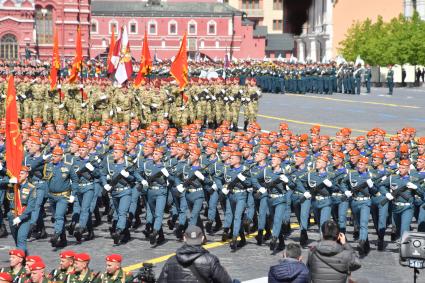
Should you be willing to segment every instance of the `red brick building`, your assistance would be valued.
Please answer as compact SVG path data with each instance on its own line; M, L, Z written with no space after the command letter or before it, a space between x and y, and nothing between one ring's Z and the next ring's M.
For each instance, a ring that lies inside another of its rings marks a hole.
M106 52L113 28L117 33L122 25L127 26L133 56L137 61L140 57L143 34L147 31L151 53L164 60L175 55L178 49L182 35L187 31L188 39L188 54L193 57L197 54L205 55L211 58L223 58L226 52L237 58L263 58L265 53L265 37L253 36L253 24L244 18L244 13L226 4L210 0L192 2L177 0L162 2L155 0L144 1L96 0L3 0L0 4L0 58L23 58L28 51L42 59L51 58L54 29L58 29L61 57L72 57L74 53L76 31L79 24L82 32L82 40L85 56L92 58Z

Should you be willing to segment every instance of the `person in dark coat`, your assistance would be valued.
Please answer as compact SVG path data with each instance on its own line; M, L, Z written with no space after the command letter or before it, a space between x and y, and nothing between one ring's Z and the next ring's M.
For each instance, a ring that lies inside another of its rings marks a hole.
M309 252L307 266L310 271L311 282L313 283L317 282L324 283L330 282L335 283L345 283L352 272L360 268L361 266L359 258L357 254L347 242L344 234L339 232L338 226L333 220L328 220L322 224L322 240L321 240L312 246Z
M206 282L223 283L231 283L232 279L227 272L224 267L220 264L219 259L201 246L204 237L201 229L196 226L189 226L184 235L185 244L176 251L176 255L167 260L162 270L157 283L202 283Z
M309 283L309 270L302 261L301 250L300 245L293 243L289 243L284 252L284 259L280 261L278 265L271 266L269 271L268 278L268 282L271 283L292 282L293 283Z

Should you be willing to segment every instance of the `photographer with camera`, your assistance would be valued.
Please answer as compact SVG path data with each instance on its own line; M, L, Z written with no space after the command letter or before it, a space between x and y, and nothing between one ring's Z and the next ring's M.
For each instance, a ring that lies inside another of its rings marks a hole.
M202 230L196 226L189 226L185 232L184 237L185 244L176 251L176 255L167 260L162 270L157 282L162 283L171 282L176 283L180 282L189 283L204 283L208 282L227 283L231 283L232 280L224 267L220 264L219 259L201 246L204 238Z
M321 228L322 232L322 239L312 246L309 252L307 266L310 271L311 282L332 282L336 283L338 282L345 283L352 272L362 267L358 256L351 246L347 242L344 234L340 232L337 224L332 219L324 222Z

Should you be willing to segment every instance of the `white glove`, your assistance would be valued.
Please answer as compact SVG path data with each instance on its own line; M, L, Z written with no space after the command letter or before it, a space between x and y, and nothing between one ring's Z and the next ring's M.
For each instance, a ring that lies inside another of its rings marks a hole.
M216 183L213 183L212 187L211 188L215 191L217 191L218 187L217 187Z
M166 112L164 114L164 118L167 118L169 114Z
M326 179L322 182L328 187L331 187L332 186L332 182L328 179Z
M211 97L214 102L216 100L216 96L212 95Z
M3 168L3 166L0 162L0 172Z
M68 202L71 203L73 203L75 200L75 198L72 194L69 198Z
M131 117L134 117L135 115L132 111L130 114Z
M17 184L18 182L18 181L16 177L13 177L9 179L9 184Z
M391 200L395 199L394 198L391 193L386 193L386 195L385 195L387 199L391 201Z
M13 225L17 226L18 225L23 221L18 217L15 217L13 220Z
M84 108L87 106L87 103L81 103L81 107Z
M26 96L26 95L22 94L23 95L19 95L24 99L28 98Z
M369 178L366 182L369 188L372 188L374 184L372 180L370 179Z
M223 188L222 191L223 194L225 195L229 194L229 190L227 188Z
M345 194L347 198L350 198L352 196L352 192L348 190L343 193Z
M109 191L113 188L108 184L106 184L105 186L104 184L104 189L107 191Z
M417 190L415 189L417 189L417 185L414 184L410 182L409 182L406 184L409 189Z
M228 101L228 97L226 97L228 96L224 97L224 101Z
M117 114L118 113L119 113L123 110L119 107L116 107Z
M43 160L46 160L50 158L51 156L51 154L46 154L48 155L43 155L42 159L43 157Z
M194 97L195 101L199 101L199 100L198 96L195 95Z
M383 176L381 179L381 181L385 181L387 178L387 176Z
M61 89L61 84L58 84L57 87L57 89Z
M246 101L249 102L252 100L250 98L246 98Z
M59 109L63 109L64 108L64 104L63 103L58 106Z
M239 179L240 180L243 182L247 179L246 178L242 173L239 173L237 176Z
M123 169L123 171L122 169L120 173L124 178L128 178L129 176L129 172Z
M230 101L234 102L232 101L234 101L234 97L231 96L229 97Z
M312 196L310 193L310 192L307 191L303 194L306 199L310 199Z
M288 183L289 180L286 175L282 174L281 174L279 178L281 178L279 179L285 183Z
M85 166L88 170L92 172L94 169L93 165L91 163L87 163Z
M107 96L105 95L101 96L98 98L101 100L106 100L107 98Z
M114 113L113 110L112 111L111 109L109 113L110 117L112 117Z
M253 192L253 188L251 187L249 188L247 188L247 192Z
M266 188L262 187L259 189L259 191L262 195L263 194L267 192Z
M157 104L153 103L151 105L153 108L157 108L159 106Z
M83 84L79 84L79 89L83 89L84 87L84 85Z
M209 100L210 98L210 96L208 95L206 95L206 99Z
M162 172L164 176L168 178L169 177L169 173L167 169L166 168L162 168L161 171Z
M176 187L178 191L178 192L182 193L186 190L185 189L181 183L180 185L179 185Z
M146 180L142 180L141 183L144 188L148 187L149 184L148 183Z
M181 106L180 108L180 112L181 111L185 110L185 106Z
M197 178L198 178L202 181L204 181L205 177L204 176L200 171L196 170L194 173Z

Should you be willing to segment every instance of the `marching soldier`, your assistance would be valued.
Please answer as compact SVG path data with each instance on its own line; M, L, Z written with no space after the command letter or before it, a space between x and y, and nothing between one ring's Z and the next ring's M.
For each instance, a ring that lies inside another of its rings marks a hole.
M388 70L386 78L389 91L389 93L387 94L391 95L393 94L394 82L394 72L392 68L392 65L388 65Z

